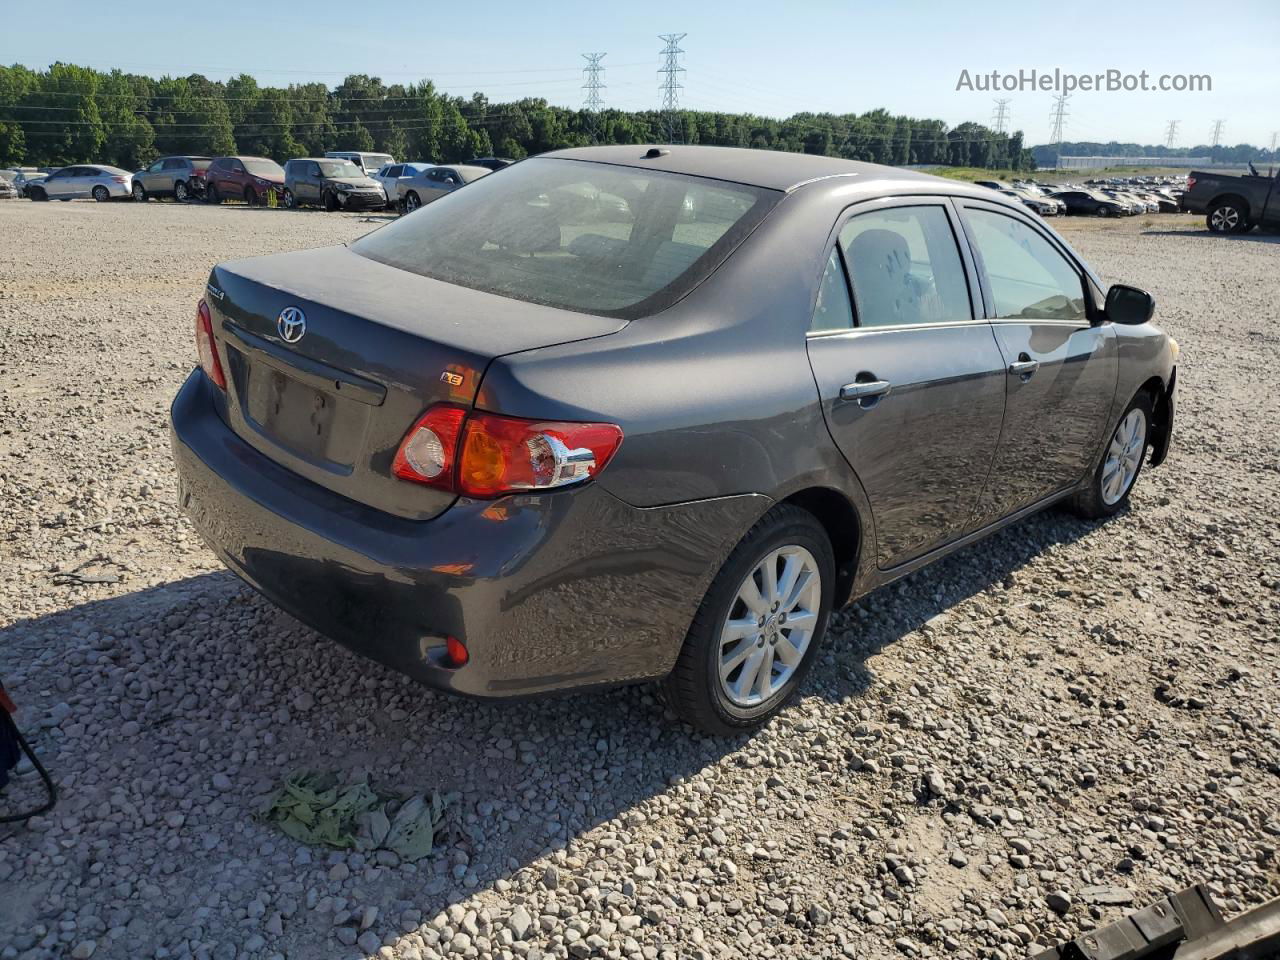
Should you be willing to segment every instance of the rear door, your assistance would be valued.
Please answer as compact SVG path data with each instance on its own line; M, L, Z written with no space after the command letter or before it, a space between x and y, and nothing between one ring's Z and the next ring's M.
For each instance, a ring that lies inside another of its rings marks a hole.
M914 198L858 204L840 228L829 257L807 346L829 430L861 482L871 504L880 568L892 568L955 538L971 525L997 448L1005 400L1004 364L989 324L983 317L967 249L957 242L959 228L953 207L944 198Z
M1096 311L1090 282L1081 269L1048 231L1017 212L978 201L961 201L962 218L979 268L985 306L1005 363L1006 410L998 455L983 500L983 512L1003 516L1076 484L1093 464L1115 397L1118 367L1116 338L1110 325L1091 323Z

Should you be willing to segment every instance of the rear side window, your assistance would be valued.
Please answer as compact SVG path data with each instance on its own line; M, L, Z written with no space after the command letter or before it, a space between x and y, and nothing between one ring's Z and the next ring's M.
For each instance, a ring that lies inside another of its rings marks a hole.
M573 310L629 319L664 308L693 288L732 251L782 196L780 192L642 169L570 160L535 158L511 167L499 177L483 177L354 243L352 249L359 254L421 275L513 298Z
M962 261L944 207L935 205L889 207L854 216L840 232L840 243L848 265L859 326L884 326L965 321L973 318Z
M965 213L995 306L996 319L1048 319L1088 323L1083 284L1080 276L1050 242L1033 229L1009 216L969 207Z
M164 161L164 169L185 169L186 165L186 161L181 158L170 158Z
M852 328L853 324L852 310L845 271L838 250L833 248L829 257L820 285L810 329L814 332Z

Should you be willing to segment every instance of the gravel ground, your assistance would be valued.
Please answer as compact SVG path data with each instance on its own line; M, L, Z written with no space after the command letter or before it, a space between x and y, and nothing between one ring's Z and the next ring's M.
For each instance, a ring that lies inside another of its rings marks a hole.
M1280 894L1280 526L1277 237L1213 238L1176 217L1063 223L1063 231L1108 281L1126 279L1156 294L1160 321L1183 345L1176 447L1168 464L1141 477L1130 512L1098 525L1053 512L1026 521L842 612L800 700L759 735L725 742L702 738L673 722L650 687L501 706L468 702L425 691L313 634L224 573L177 511L165 429L168 402L192 365L194 303L215 260L351 240L380 218L194 205L0 204L0 671L62 791L57 810L23 828L0 828L0 958L537 957L1013 957L1120 916L1128 905L1203 879L1228 913ZM307 849L253 818L261 799L292 769L336 769L391 788L455 791L446 846L427 861ZM29 776L5 797L6 806L38 796Z

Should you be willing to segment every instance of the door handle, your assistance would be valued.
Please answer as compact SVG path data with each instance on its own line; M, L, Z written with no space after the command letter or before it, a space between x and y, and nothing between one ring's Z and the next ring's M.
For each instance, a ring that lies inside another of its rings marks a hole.
M863 400L880 397L889 394L892 385L887 381L881 380L870 380L868 381L858 381L844 385L840 390L840 400Z
M1040 367L1040 362L1029 358L1027 354L1024 353L1020 355L1019 360L1010 364L1008 368L1009 373L1020 377L1025 380L1030 378Z

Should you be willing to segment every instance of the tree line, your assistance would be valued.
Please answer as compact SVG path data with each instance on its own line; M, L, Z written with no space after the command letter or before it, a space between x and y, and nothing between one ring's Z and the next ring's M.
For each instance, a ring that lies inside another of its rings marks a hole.
M975 122L949 127L944 121L895 115L881 109L845 114L803 112L784 118L685 109L670 117L660 111L584 110L555 106L537 98L495 103L479 92L468 98L446 95L428 79L416 84L388 84L364 74L351 75L332 90L320 82L264 87L246 73L221 83L198 74L162 78L56 63L41 72L19 65L0 67L0 165L55 166L91 161L137 170L161 155L264 155L280 160L338 149L387 152L399 159L445 163L492 155L515 159L553 149L594 144L677 142L805 152L894 165L923 164L1031 170L1035 163L1019 132L1004 135Z
M1166 158L1209 157L1215 162L1244 164L1249 161L1259 164L1280 161L1280 151L1267 150L1245 142L1234 146L1205 144L1194 146L1172 148L1162 145L1111 142L1105 143L1083 141L1034 146L1031 153L1040 167L1054 167L1058 156L1150 157Z

